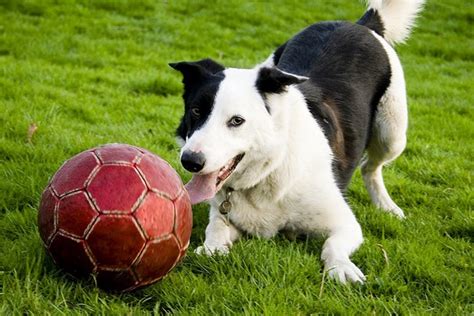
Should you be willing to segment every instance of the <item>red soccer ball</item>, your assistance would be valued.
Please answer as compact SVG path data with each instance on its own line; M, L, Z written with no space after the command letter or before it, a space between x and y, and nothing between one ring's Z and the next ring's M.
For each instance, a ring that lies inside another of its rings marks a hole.
M40 235L48 252L59 266L74 275L79 276L94 274L100 287L111 290L126 291L156 282L168 273L183 257L189 244L192 226L192 213L189 197L178 175L164 160L144 149L124 144L110 144L82 152L64 163L62 167L57 171L43 193L38 218Z

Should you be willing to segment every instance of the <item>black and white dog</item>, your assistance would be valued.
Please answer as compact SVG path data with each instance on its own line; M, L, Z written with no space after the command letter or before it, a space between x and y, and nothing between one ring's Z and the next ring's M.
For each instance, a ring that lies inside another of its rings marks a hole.
M181 155L182 166L195 174L187 186L193 204L210 199L210 219L204 244L197 252L211 254L218 252L226 253L243 232L269 238L280 232L303 234L321 233L329 236L324 244L321 257L330 276L342 282L364 282L365 276L349 257L363 241L361 228L344 197L344 192L365 151L367 153L361 168L366 187L373 201L378 207L399 217L404 217L403 211L392 201L383 183L382 167L400 155L406 145L407 115L407 101L402 67L392 45L406 39L424 0L370 0L368 11L357 23L341 22L323 22L309 26L277 49L267 60L251 69L225 68L210 59L169 64L183 74L185 112L177 131L182 146Z

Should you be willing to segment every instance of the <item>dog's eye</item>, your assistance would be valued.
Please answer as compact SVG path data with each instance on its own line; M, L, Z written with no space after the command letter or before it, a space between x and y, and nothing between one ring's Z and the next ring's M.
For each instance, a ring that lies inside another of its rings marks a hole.
M191 108L191 113L194 118L199 118L200 116L200 109L198 107L195 107Z
M227 125L230 127L237 127L241 125L245 122L245 119L240 116L234 116L228 121Z

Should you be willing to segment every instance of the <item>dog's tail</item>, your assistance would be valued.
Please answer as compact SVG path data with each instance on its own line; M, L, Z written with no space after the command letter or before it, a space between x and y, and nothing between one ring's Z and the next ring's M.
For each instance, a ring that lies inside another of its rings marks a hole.
M415 20L419 12L422 10L425 0L368 0L368 9L365 15L356 23L366 26L385 38L392 45L403 42L407 39L415 23Z

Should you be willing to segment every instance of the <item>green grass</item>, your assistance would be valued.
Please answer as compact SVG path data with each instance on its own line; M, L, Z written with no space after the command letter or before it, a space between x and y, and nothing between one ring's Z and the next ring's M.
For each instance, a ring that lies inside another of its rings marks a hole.
M474 45L472 28L474 9L472 2L430 0L408 44L397 48L405 68L410 106L409 142L405 153L385 171L386 184L393 197L406 213L408 219L401 221L372 207L358 172L355 176L347 196L363 228L366 241L353 258L369 278L364 286L344 286L324 281L320 259L321 238L290 242L281 237L271 240L247 238L237 243L228 257L198 257L192 253L162 282L131 294L111 295L96 289L92 282L72 279L57 269L43 251L37 231L36 218L40 194L49 178L65 159L87 148L110 142L124 142L148 148L171 162L185 180L190 179L177 160L178 149L173 137L182 109L180 75L167 66L167 62L212 57L228 66L249 67L263 60L273 49L302 28L315 21L335 19L356 20L363 12L363 5L353 0L261 3L252 2L172 1L165 3L154 1L61 1L4 1L0 2L0 314L139 314L143 313L210 314L236 313L278 315L320 313L349 314L417 314L432 313L449 315L474 313L473 207L474 137ZM191 250L203 241L208 207L200 205L194 208L194 223ZM27 142L27 129L33 123L39 127L31 142Z

